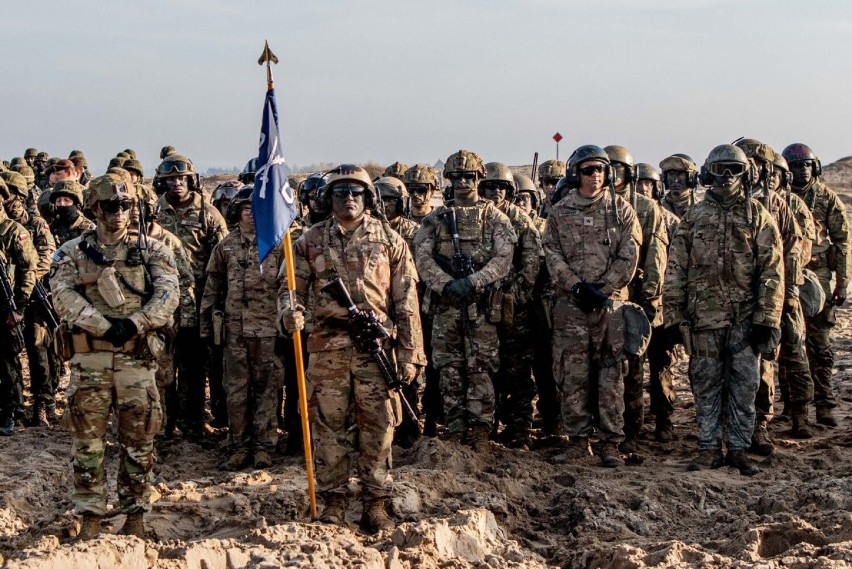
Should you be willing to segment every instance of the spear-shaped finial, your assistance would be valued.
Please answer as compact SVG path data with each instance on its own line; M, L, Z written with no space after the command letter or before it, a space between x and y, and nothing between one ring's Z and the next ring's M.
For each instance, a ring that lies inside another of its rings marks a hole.
M271 68L271 64L278 64L278 59L270 49L267 41L265 39L265 46L262 54L258 60L258 64L261 65L266 64L268 88L273 89L274 85Z

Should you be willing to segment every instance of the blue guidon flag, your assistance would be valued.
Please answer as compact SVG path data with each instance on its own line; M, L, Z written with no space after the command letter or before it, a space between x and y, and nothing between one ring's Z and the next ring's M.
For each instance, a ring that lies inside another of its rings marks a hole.
M252 198L252 210L258 244L259 262L262 264L267 255L275 248L279 246L288 229L297 216L297 210L294 200L293 190L289 186L286 166L279 139L277 106L275 100L274 88L270 88L267 92L264 105L259 147L259 151Z

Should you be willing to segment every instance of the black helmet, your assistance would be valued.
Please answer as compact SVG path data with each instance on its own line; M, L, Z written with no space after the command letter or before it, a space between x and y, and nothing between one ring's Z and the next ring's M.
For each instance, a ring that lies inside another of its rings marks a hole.
M232 199L228 207L228 217L227 222L230 224L234 224L239 221L240 207L246 204L250 205L254 188L254 185L246 185L241 188Z
M239 181L245 184L253 184L257 167L257 163L258 159L256 157L249 160L238 177Z
M819 159L814 153L810 147L801 143L794 143L787 146L782 153L783 158L787 161L788 165L792 168L794 163L804 161L810 161L814 164L813 172L814 176L822 176L821 163Z
M324 174L320 173L314 173L307 177L298 187L299 202L307 206L312 209L310 205L312 198L320 210L315 213L325 213L324 208L324 204L320 201L319 196L320 191L325 187L326 183Z

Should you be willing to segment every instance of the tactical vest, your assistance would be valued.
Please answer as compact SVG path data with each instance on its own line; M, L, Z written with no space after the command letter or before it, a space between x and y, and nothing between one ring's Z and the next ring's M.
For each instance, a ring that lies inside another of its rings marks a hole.
M493 243L485 238L486 223L485 216L487 202L480 200L473 206L464 207L458 206L454 207L461 251L463 255L471 256L475 269L479 270L490 260L493 254ZM452 237L442 215L438 215L438 233L437 237L438 245L438 254L451 259L455 253ZM447 210L443 207L442 212Z
M76 261L79 278L77 289L96 309L106 316L117 317L127 317L140 310L145 304L146 279L145 275L146 269L144 265L128 265L126 261L129 247L127 241L119 243L113 251L97 244L97 240L90 238L84 238L75 252ZM116 271L120 288L125 298L125 303L119 307L113 308L106 300L99 289L98 280L102 273L111 265ZM80 248L83 242L106 257L106 264L98 264Z

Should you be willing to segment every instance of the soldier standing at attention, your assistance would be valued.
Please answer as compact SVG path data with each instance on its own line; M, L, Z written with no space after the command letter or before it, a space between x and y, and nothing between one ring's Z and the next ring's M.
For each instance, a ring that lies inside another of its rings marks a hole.
M814 403L817 423L836 427L837 423L832 410L837 404L831 380L833 372L834 356L830 333L836 322L836 307L842 306L846 301L849 278L849 262L848 223L845 206L838 196L821 179L822 169L820 161L809 147L803 144L795 143L785 148L782 154L788 163L792 174L792 191L806 203L813 215L816 231L816 238L813 243L810 262L807 267L816 273L826 294L827 301L823 311L807 321L807 349L814 386Z
M83 516L78 539L90 539L100 532L100 519L106 513L107 491L104 460L106 434L111 409L115 409L121 455L117 486L121 508L128 518L121 532L145 538L143 515L150 510L150 472L153 465L153 438L160 428L162 413L155 381L156 358L163 345L163 339L155 332L168 322L177 306L179 297L177 272L171 252L159 242L150 240L144 253L136 249L136 239L128 233L135 189L116 176L106 175L92 181L91 189L99 199L94 205L97 227L64 244L54 256L50 280L57 312L72 328L74 352L71 360L72 374L67 394L68 404L63 420L72 437L74 481L73 501L76 513Z
M491 305L493 287L510 272L516 238L509 219L489 201L479 198L478 187L486 172L481 159L476 153L461 150L448 157L443 174L449 179L453 196L451 204L438 207L424 219L414 241L417 269L427 288L424 304L433 315L432 346L432 361L439 375L447 426L451 440L461 442L464 438L478 452L488 452L489 436L494 421L495 405L493 378L499 364L499 349L496 324L502 321L502 305L497 317ZM465 276L454 269L455 239L459 245L460 261L465 259L471 274ZM456 235L450 229L454 218Z
M689 372L695 403L700 452L689 465L689 471L720 467L727 462L722 450L723 418L727 415L728 454L727 463L745 475L754 475L760 471L744 452L751 446L755 420L755 398L760 381L759 354L773 352L780 340L780 325L784 294L782 250L779 232L769 213L757 201L746 197L745 187L753 182L745 153L733 145L721 145L711 150L701 174L701 183L709 187L704 200L694 205L686 212L672 241L664 286L665 331L673 345L683 343L691 356Z
M326 504L319 520L340 525L346 517L351 441L357 441L357 462L363 501L362 527L371 532L394 528L394 522L387 516L386 503L392 492L389 470L394 426L399 422L401 411L395 392L390 389L371 354L357 351L347 329L349 314L323 287L338 278L342 279L358 309L374 312L384 328L396 334L384 344L384 351L395 356L400 381L410 384L425 364L416 291L417 273L404 240L383 222L365 213L376 202L375 190L368 174L362 167L344 164L328 172L324 206L333 216L307 229L294 245L297 305L291 306L286 285L279 289L278 305L282 327L291 332L305 328L304 308L312 294L314 326L308 338L308 351L312 354L308 369L308 394L319 493Z
M609 156L599 146L585 145L574 151L567 165L566 183L569 190L552 209L548 218L544 246L547 264L556 295L553 344L554 375L561 392L563 419L571 441L567 457L577 460L590 456L589 438L597 431L601 461L605 467L617 467L624 464L617 447L623 439L625 353L607 341L607 330L613 310L612 301L627 299L627 286L635 274L642 235L636 213L612 188L613 176Z

